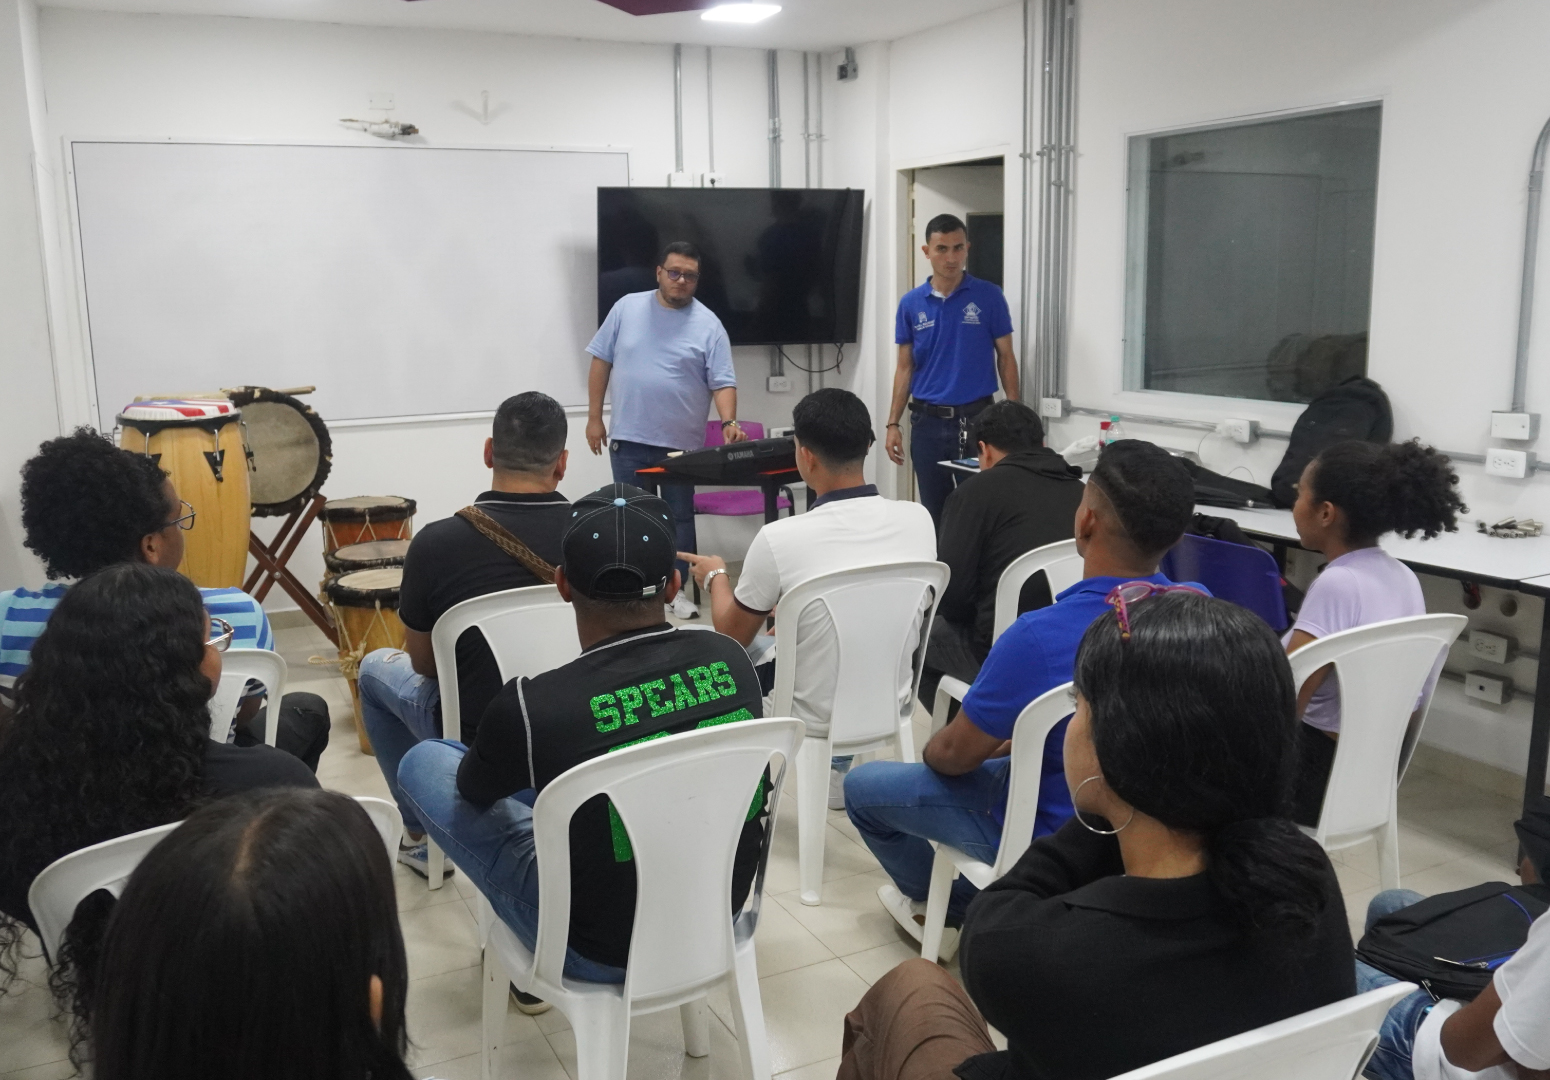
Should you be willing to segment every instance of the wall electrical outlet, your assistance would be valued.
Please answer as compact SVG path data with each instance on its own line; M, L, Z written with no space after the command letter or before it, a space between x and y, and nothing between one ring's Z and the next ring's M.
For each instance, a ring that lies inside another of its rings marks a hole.
M395 110L395 99L394 94L385 92L378 92L369 94L369 108L376 110Z
M1509 412L1491 412L1491 438L1518 440L1531 440L1537 436L1538 414Z
M1516 643L1512 638L1482 630L1471 630L1468 639L1469 652L1476 658L1499 664L1506 664L1516 656Z
M693 186L692 179L692 175L686 172L673 172L668 175L668 187L673 188L685 187L684 188Z
M775 426L767 429L767 437L772 438L781 438L790 437L793 433L795 427L789 426Z
M771 393L787 393L791 391L791 379L787 376L772 376L767 376L767 391Z
M1486 470L1488 474L1511 478L1525 478L1534 464L1534 454L1525 451L1499 448L1489 448L1486 452Z
M725 185L725 175L718 172L704 172L699 175L700 187L720 187Z
M1472 671L1465 674L1464 691L1466 696L1497 705L1504 705L1511 701L1513 696L1513 685L1510 680L1477 671Z
M1216 433L1241 444L1250 444L1258 440L1259 422L1254 420L1238 419L1227 419L1218 424Z
M1068 402L1063 398L1052 397L1040 398L1039 405L1039 416L1048 419L1059 419L1064 418Z

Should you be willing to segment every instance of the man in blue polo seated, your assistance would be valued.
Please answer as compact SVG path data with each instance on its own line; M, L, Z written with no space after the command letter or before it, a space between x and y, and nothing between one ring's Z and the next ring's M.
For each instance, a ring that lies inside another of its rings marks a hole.
M1023 709L1040 695L1071 680L1076 651L1088 626L1108 609L1107 598L1116 586L1129 582L1172 584L1157 571L1160 558L1180 539L1193 512L1193 482L1182 464L1155 444L1124 439L1106 447L1090 477L1074 518L1074 538L1084 561L1084 579L1058 595L1055 604L1024 614L996 641L955 718L932 737L923 750L924 765L880 760L852 769L845 783L845 809L865 842L894 881L879 888L879 898L899 925L920 940L934 854L930 841L944 842L990 864L996 858L1006 810L1012 729ZM1064 721L1046 737L1035 837L1055 832L1072 814L1071 798L1063 775ZM957 927L977 889L962 876L954 882L941 956L950 959L957 947Z

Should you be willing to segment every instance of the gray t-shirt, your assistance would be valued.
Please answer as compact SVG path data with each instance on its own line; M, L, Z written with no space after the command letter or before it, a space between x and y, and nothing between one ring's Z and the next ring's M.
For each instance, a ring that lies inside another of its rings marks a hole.
M585 351L614 367L611 378L612 404L611 438L683 450L703 448L712 391L737 386L728 335L717 316L696 299L685 309L666 308L653 291L628 294L616 302Z

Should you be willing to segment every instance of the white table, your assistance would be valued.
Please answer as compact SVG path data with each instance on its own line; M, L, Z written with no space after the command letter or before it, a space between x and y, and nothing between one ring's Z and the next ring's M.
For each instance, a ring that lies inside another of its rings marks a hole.
M1550 643L1550 536L1508 539L1481 534L1469 525L1429 540L1388 535L1380 542L1383 549L1418 572L1495 586L1540 597L1545 601L1541 641ZM1544 792L1547 767L1550 763L1550 662L1538 662L1525 786L1525 802ZM1250 537L1274 545L1283 565L1285 547L1300 546L1290 510L1277 509L1243 509L1197 506L1198 513L1228 518L1236 522Z

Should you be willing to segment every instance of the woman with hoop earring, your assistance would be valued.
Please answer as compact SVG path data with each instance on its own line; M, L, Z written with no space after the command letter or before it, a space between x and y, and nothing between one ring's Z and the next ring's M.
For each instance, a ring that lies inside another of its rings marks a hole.
M1190 591L1130 582L1109 594L1110 610L1088 628L1076 658L1074 681L1075 712L1064 738L1065 772L1078 816L1052 835L1037 839L1011 871L973 900L962 932L962 988L940 966L909 960L878 981L846 1019L840 1080L1099 1080L1350 996L1356 991L1351 938L1338 883L1326 854L1287 818L1296 754L1295 691L1285 654L1270 627L1246 609ZM1008 1050L995 1051L986 1021L1006 1035Z

